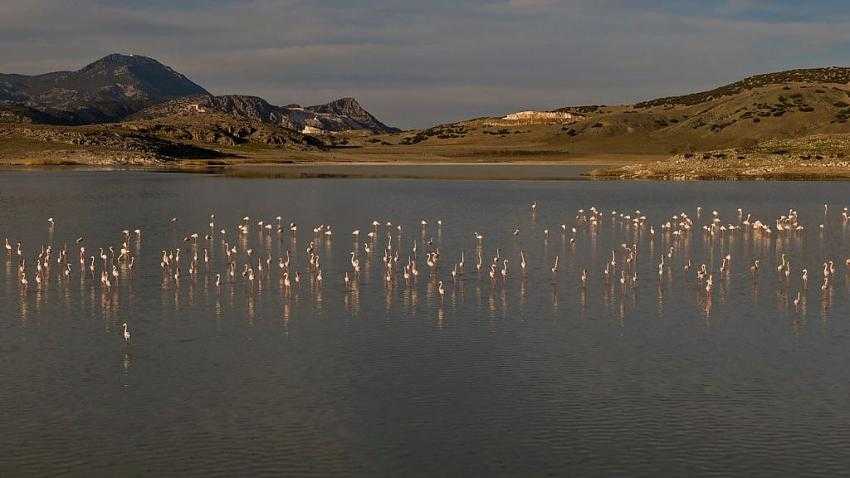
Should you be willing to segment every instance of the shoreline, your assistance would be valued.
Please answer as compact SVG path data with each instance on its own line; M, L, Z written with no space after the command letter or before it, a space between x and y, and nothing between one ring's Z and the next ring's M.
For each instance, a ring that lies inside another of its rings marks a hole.
M0 163L0 171L143 171L165 173L210 174L228 177L280 179L351 178L369 179L477 180L556 181L582 180L611 181L850 181L850 162L831 160L802 162L789 159L753 158L743 161L724 159L687 159L654 155L592 154L557 160L530 157L522 160L439 160L431 158L360 158L356 157L323 159L315 155L295 155L288 157L262 156L214 159L199 158L147 163L71 162L53 162L14 160Z
M421 161L413 163L367 162L326 162L256 163L216 164L191 163L180 165L118 165L114 166L92 165L20 164L0 165L0 171L39 172L86 171L97 172L136 171L145 172L191 174L210 174L228 177L281 179L342 178L374 179L473 180L591 180L596 179L589 172L600 165L590 165L538 162L500 163L450 163Z
M131 171L158 173L201 174L239 178L272 179L382 179L500 181L667 181L676 182L699 181L820 181L829 182L850 181L850 170L826 171L766 171L756 174L746 174L739 171L648 171L644 169L638 175L634 170L638 165L626 166L611 164L590 164L536 161L502 162L478 162L470 163L426 161L408 162L329 161L321 162L232 163L228 164L194 162L182 165L112 165L0 164L0 171L37 172L60 172L67 171L108 172Z
M589 164L539 161L517 162L432 162L426 161L404 162L335 162L272 164L254 163L230 165L222 169L222 174L233 177L302 178L380 178L413 179L477 180L593 180L589 173L601 165Z

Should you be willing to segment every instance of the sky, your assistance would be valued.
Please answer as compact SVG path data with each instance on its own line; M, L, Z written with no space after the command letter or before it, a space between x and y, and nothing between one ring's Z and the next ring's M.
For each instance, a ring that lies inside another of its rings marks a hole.
M354 1L332 0L1 0L0 5L0 72L31 74L78 68L112 52L147 55L167 64L215 94L253 94L277 104L319 104L344 96L355 96L364 107L388 124L409 128L528 109L551 109L567 105L624 103L711 88L753 74L804 67L850 64L850 9L840 0L676 0L497 0L370 0Z

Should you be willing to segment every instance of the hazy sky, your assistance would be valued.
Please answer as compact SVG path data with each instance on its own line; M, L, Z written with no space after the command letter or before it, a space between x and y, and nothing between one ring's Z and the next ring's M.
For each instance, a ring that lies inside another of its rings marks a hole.
M214 93L256 94L278 104L315 104L343 96L356 96L366 108L388 123L410 127L531 108L549 109L571 104L627 102L710 87L751 74L796 67L850 64L850 13L846 1L686 0L504 0L498 1L398 0L330 1L264 0L240 1L221 0L1 0L0 5L0 72L39 73L60 69L75 69L111 52L144 54L170 65Z

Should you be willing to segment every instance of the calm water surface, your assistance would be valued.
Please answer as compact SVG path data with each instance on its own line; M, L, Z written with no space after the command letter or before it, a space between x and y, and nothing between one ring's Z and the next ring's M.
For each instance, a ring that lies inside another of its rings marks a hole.
M44 284L20 287L17 257L0 257L0 476L92 475L209 476L435 476L618 476L844 476L850 459L850 295L844 259L850 254L850 238L840 210L850 203L850 183L733 183L571 182L356 180L259 180L127 172L0 173L0 235L22 243L30 262L43 244L70 248L74 272L64 280L56 269ZM240 269L247 247L271 255L273 268L251 285L240 276L218 289L212 283L223 267L219 233L212 238L210 267L174 280L160 269L160 250L180 247L190 257L189 233L207 234L210 212L240 251ZM702 226L716 209L724 223L739 224L738 207L772 225L775 218L795 207L806 231L765 237L739 231L711 238L697 229L679 245L660 279L655 269L674 240L657 226L683 210ZM74 241L82 236L91 254L101 247L120 247L122 229L142 229L142 240L129 242L137 264L110 291L79 269ZM417 240L421 277L410 286L398 275L388 286L381 257L388 228L382 226L371 255L361 248L374 219L392 223L394 243L405 263L412 242ZM614 248L620 261L623 243L638 245L637 285L604 282L600 273ZM497 250L510 261L510 277L503 283L475 273L476 231L483 234L482 251L487 263ZM304 252L317 224L332 224L335 235L317 239L324 280L320 286L306 273ZM288 294L282 292L275 261L289 249L305 281ZM577 210L593 206L606 212L598 228L580 227L572 247L559 226L573 227ZM345 287L354 228L362 231L357 253L363 267L356 287ZM711 296L682 265L689 259L712 270L716 284ZM252 223L277 217L300 225L297 235L266 233ZM432 274L424 264L425 239L441 250L442 266ZM648 217L644 228L611 216L611 210L635 212ZM837 270L827 290L821 293L821 263L833 259ZM461 281L453 281L449 271L463 249L467 266ZM801 266L810 269L809 285L795 307ZM250 215L252 230L236 241L232 226ZM791 260L790 279L775 271L783 252ZM520 249L529 257L527 278L519 274ZM731 273L719 273L721 257L732 255ZM121 323L129 323L133 341L123 344ZM579 272L586 267L591 275L586 288L580 287ZM562 258L557 277L549 271L555 254ZM437 294L436 280L445 281L446 297ZM760 258L760 272L750 272L752 258Z

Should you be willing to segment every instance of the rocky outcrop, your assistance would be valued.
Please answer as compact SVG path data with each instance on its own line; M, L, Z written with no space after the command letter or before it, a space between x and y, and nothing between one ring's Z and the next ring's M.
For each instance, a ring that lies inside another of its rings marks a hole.
M185 141L229 147L245 144L255 144L283 148L292 147L293 149L320 148L324 147L324 143L316 138L288 129L265 124L261 122L239 122L231 118L221 117L209 118L205 121L192 121L192 118L174 116L130 123L125 126L131 130L150 135L172 139L178 141Z

